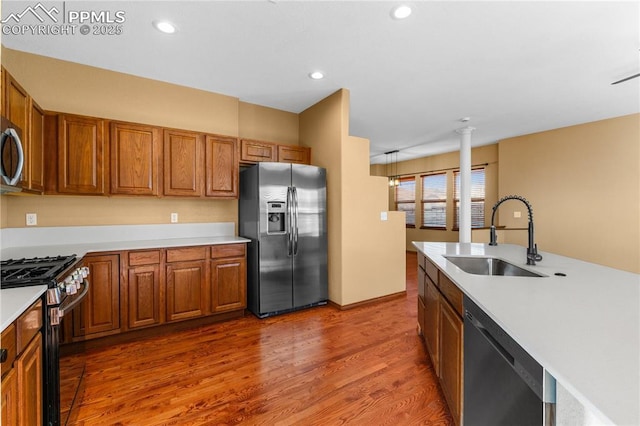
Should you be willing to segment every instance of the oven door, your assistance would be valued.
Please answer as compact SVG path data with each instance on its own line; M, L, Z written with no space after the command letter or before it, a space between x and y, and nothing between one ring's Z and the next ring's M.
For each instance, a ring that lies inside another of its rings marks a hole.
M85 364L83 354L63 354L60 350L60 345L63 340L63 322L66 317L70 322L72 312L79 307L89 290L89 280L85 278L76 294L72 295L66 295L60 304L49 306L47 333L47 400L48 426L67 425L72 418L73 410L77 397L81 394L82 382Z

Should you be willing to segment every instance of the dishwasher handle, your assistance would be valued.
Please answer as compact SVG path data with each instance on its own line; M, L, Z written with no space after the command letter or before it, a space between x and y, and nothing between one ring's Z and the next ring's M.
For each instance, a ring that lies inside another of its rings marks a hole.
M465 311L465 316L469 324L473 325L486 339L491 345L511 366L515 368L515 357L496 340L487 330L469 311Z

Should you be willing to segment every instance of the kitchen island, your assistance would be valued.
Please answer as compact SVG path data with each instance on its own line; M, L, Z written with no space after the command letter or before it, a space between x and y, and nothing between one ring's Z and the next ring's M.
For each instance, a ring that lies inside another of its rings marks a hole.
M640 279L639 275L549 253L539 252L544 258L534 266L526 265L526 248L507 244L492 246L486 244L414 242L414 246L432 262L472 300L480 307L586 408L594 413L600 422L621 425L640 425L640 306ZM485 276L466 273L449 261L444 256L462 256L498 257L544 277Z

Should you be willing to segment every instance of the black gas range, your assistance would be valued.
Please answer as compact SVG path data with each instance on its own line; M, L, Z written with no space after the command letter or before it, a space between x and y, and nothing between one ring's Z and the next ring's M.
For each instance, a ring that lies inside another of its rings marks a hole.
M61 399L70 400L72 405L75 397L77 388L71 389L67 386L61 386L60 363L60 345L62 337L62 320L70 314L82 301L89 291L89 268L81 266L81 260L74 254L71 255L14 259L0 261L0 285L3 290L12 291L21 287L44 285L49 287L43 296L43 323L44 345L43 380L44 386L43 393L44 425L63 425L67 423L67 418L61 418ZM60 395L63 390L71 395ZM70 412L67 407L65 413Z
M56 286L58 281L63 273L77 262L76 255L41 257L30 258L12 259L0 261L0 285L2 289L39 285L46 285L50 287Z

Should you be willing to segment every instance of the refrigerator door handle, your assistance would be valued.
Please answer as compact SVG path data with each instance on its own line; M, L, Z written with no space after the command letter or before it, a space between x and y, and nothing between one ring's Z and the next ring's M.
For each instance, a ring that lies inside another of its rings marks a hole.
M293 256L293 203L292 188L288 186L287 191L286 206L287 216L286 220L287 238L287 250L288 256Z
M298 227L299 209L298 203L297 188L293 187L293 201L294 223L295 226L293 232L293 254L297 256L298 248Z

